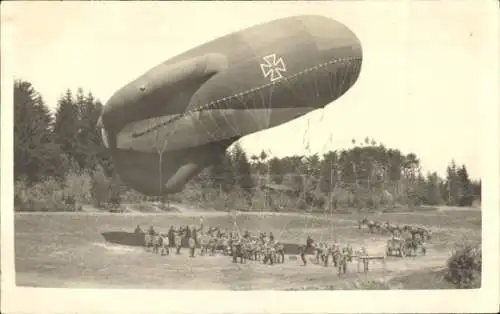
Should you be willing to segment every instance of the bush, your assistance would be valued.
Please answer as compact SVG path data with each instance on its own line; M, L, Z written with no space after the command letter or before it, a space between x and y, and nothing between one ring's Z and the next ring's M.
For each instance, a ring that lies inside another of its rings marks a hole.
M462 242L457 245L447 263L447 271L445 277L446 280L454 284L458 288L476 288L480 287L482 260L481 244Z
M459 200L459 206L464 207L471 207L474 201L474 196L472 195L464 195L466 196L462 196Z
M90 204L92 201L92 178L91 174L85 171L81 171L71 170L66 175L64 179L64 197L69 203Z
M14 202L16 210L27 211L82 211L82 204L90 204L92 201L92 178L91 174L85 171L80 171L74 166L60 181L53 178L47 178L42 181L30 185L24 180L17 180L15 183L15 189Z
M110 180L106 176L102 167L98 166L94 172L92 176L91 185L91 193L93 204L96 208L103 208L104 204L109 201L109 194Z
M69 194L65 194L65 185L53 179L47 179L39 183L29 186L23 181L17 181L15 184L15 204L16 210L25 211L76 211L81 210L81 206L77 204L74 196Z

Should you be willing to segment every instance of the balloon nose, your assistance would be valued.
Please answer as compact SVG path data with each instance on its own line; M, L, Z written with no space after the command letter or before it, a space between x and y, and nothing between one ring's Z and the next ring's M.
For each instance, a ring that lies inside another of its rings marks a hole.
M315 42L318 49L325 59L328 59L324 61L329 61L335 58L362 58L362 44L353 31L343 24L337 21L321 16L301 16L300 19L303 25L307 28L308 32Z

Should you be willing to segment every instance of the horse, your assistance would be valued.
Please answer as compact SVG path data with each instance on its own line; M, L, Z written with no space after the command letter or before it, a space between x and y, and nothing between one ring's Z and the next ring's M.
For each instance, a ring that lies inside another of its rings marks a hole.
M300 255L303 262L303 266L305 266L307 265L307 261L305 257L305 252L306 254L307 250L313 246L314 241L309 235L306 240L306 244L298 247L298 252Z
M423 227L417 227L417 232L421 237L424 240L430 240L431 238L431 232L427 229Z
M401 227L398 225L393 225L386 221L382 226L383 228L389 232L394 236L401 234Z
M415 239L418 234L422 239L425 239L430 240L431 236L429 231L425 228L417 226L404 225L403 230L404 231L408 232L411 236L412 239Z
M426 250L424 242L424 238L421 236L416 236L413 238L406 238L404 242L404 244L406 251L408 255L412 255L412 252L416 255L419 248L421 249L421 253L424 255L426 254Z
M378 221L370 220L365 218L363 219L358 221L358 229L361 230L362 226L365 225L368 227L370 233L373 233L374 229L378 229L376 230L380 231L381 227L380 223L376 222Z

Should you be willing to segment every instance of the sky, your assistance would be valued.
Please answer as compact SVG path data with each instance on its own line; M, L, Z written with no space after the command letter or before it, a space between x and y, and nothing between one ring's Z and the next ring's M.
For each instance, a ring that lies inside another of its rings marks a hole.
M239 142L251 154L265 150L272 156L320 153L352 147L351 139L362 140L367 136L391 148L398 148L404 153L415 152L419 158L424 171L436 171L443 176L448 163L453 159L459 164L465 164L472 178L481 177L480 138L481 119L480 112L486 78L483 71L490 64L486 56L487 30L492 24L485 16L485 10L491 10L475 1L412 2L400 1L340 2L307 2L187 3L121 3L117 2L27 3L11 12L7 17L11 25L13 77L30 81L51 108L55 108L58 99L67 88L74 90L81 87L104 102L119 88L152 67L179 53L217 37L266 21L298 14L318 14L341 21L359 37L363 48L363 64L359 80L345 95L327 106L283 125L245 137Z

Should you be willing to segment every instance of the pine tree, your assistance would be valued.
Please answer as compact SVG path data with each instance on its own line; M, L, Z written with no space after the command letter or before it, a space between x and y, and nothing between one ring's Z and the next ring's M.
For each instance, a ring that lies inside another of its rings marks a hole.
M424 177L420 171L418 171L416 175L416 177L415 181L412 186L412 190L414 191L414 200L413 200L415 205L420 205L426 201L427 192L426 189L427 186L426 181Z
M426 200L428 205L437 205L441 204L443 200L441 192L441 188L440 185L441 185L438 174L435 172L427 174L426 191Z
M229 154L224 154L214 163L210 169L209 177L213 188L220 191L225 193L229 193L233 188L235 184L235 177L233 168Z
M471 194L471 182L469 178L468 172L465 165L461 165L463 166L457 170L457 175L460 186L462 196Z
M352 154L348 151L343 150L340 154L339 159L340 169L341 181L345 184L351 185L355 184L356 180L355 165L353 161L351 156Z
M277 184L281 184L283 181L283 177L285 173L282 162L283 161L278 158L274 157L269 162L269 170L271 178L271 181Z
M236 181L240 187L244 191L250 206L252 196L254 191L253 191L255 184L253 179L251 175L251 166L249 162L246 154L238 143L234 147L232 159L236 177Z
M473 188L473 193L474 197L480 201L481 199L481 180L480 180L472 183Z
M462 167L458 168L456 173L457 177L457 183L459 191L459 205L462 206L471 206L473 201L472 188L472 184L469 178L469 176L465 165L462 165Z
M447 168L447 204L450 205L456 205L459 203L460 195L458 178L457 173L457 169L456 164L454 160L452 160L450 164Z
M59 100L55 118L54 128L53 128L56 143L60 146L64 154L66 154L70 160L74 160L78 162L78 139L77 137L80 129L78 108L76 105L72 95L72 92L68 89L63 97Z
M325 193L330 193L334 188L337 182L339 173L338 174L337 155L336 151L331 151L323 155L323 159L321 163L321 167L320 172L321 173L320 180L320 190Z
M79 130L77 134L77 145L76 149L77 159L82 168L94 170L98 164L101 164L102 159L107 157L107 151L101 142L99 131L96 127L97 122L101 112L102 106L98 100L95 100L92 94L88 93L86 97L83 97L83 91L79 90L77 94L77 100L79 116Z
M37 181L46 176L57 176L61 175L62 164L60 158L61 153L57 145L53 144L53 138L51 132L52 117L48 108L45 104L42 98L30 83L26 81L18 80L14 82L14 174L15 180L26 178L29 183Z
M400 151L396 149L389 149L388 151L389 173L389 179L391 182L395 182L400 180L401 179L401 175L402 169L404 163L404 159Z

